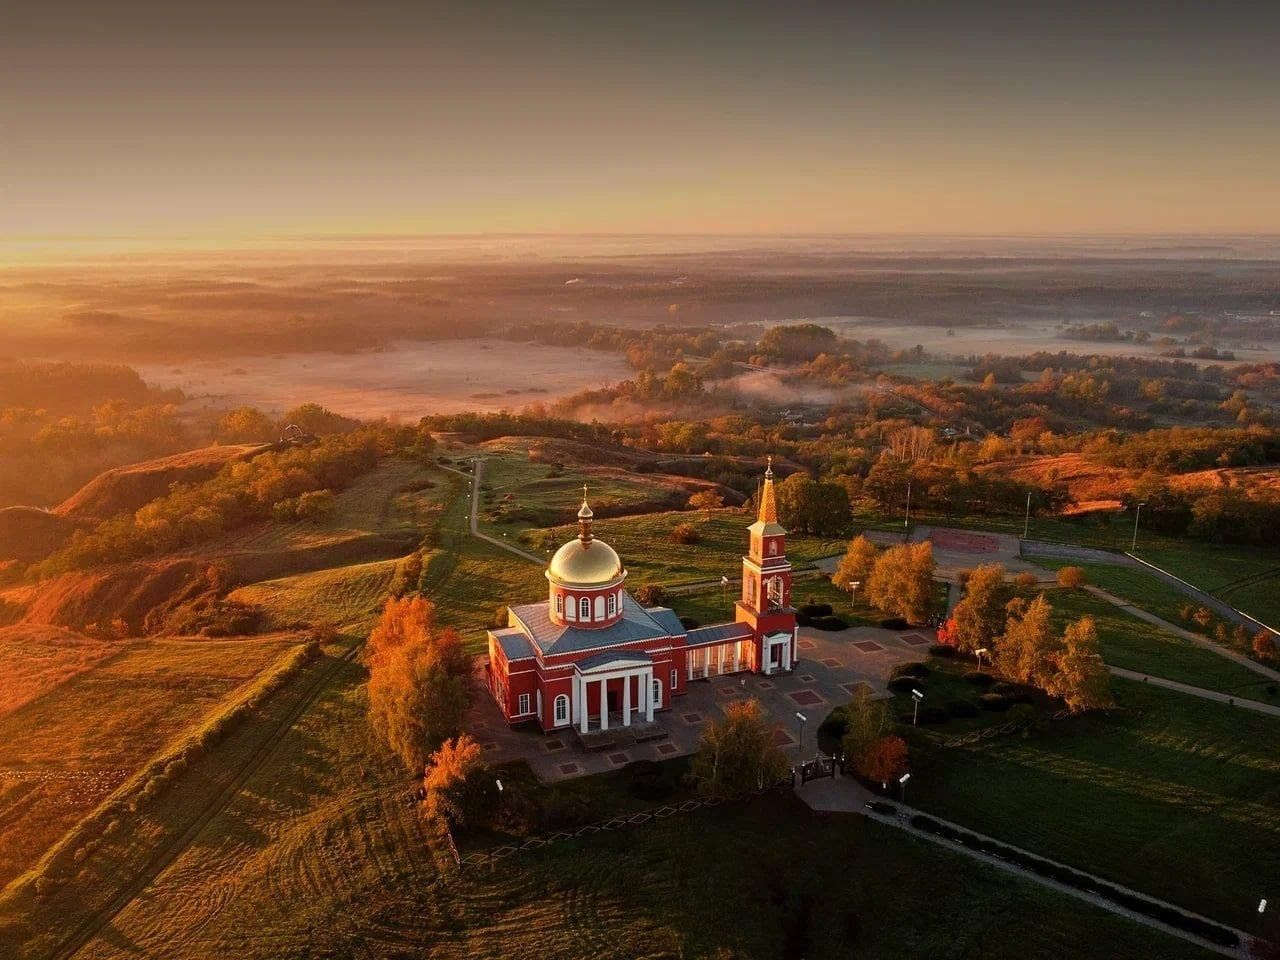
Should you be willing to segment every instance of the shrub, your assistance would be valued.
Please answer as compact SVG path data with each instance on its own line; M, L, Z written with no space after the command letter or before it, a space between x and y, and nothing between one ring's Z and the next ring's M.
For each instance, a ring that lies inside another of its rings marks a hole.
M1012 700L1007 696L995 693L986 693L981 696L979 701L981 709L994 712L1007 712L1013 705Z
M975 671L964 674L965 681L975 686L982 688L990 688L995 682L995 677L990 674L978 671Z
M939 724L944 723L950 718L947 709L937 706L926 706L919 709L918 719L920 723L927 724Z
M798 612L812 618L829 616L833 614L833 609L830 604L822 603L807 603L798 608Z
M979 712L979 708L973 701L967 700L951 700L946 705L946 711L951 717L960 718L970 718L976 716Z
M916 678L909 676L901 676L891 680L888 684L889 690L899 693L908 693L913 689L921 686L920 681Z
M881 628L892 630L902 630L907 629L909 625L907 621L900 617L891 617L883 620L879 624Z
M685 616L680 616L679 620L682 626L687 630L697 629L701 624L697 619Z
M591 822L593 818L593 810L586 800L580 797L554 793L547 801L542 810L544 828L550 830L570 830L579 828Z
M923 678L928 676L930 672L929 668L923 663L919 662L912 662L895 665L891 673L891 677L908 677Z
M953 658L956 654L956 648L943 644L935 644L928 647L930 655L941 658Z
M836 706L819 725L818 732L819 736L837 740L842 740L848 728L848 715L846 706Z
M849 625L844 619L837 616L824 616L811 619L809 625L816 629L827 631L837 631L847 629Z
M1029 589L1033 587L1038 583L1038 579L1036 575L1029 571L1025 571L1018 574L1014 577L1014 584L1018 587L1024 589Z
M658 606L663 604L666 599L666 594L664 589L660 585L654 584L644 584L636 591L636 598L639 603L644 606Z
M697 544L702 537L692 523L681 523L674 527L670 534L670 539L674 542L679 544L690 545Z

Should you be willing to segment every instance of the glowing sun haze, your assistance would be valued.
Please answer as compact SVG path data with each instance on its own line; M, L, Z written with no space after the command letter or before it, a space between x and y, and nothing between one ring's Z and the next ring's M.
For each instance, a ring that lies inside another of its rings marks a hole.
M621 232L1274 233L1280 220L1280 73L1275 60L1276 5L1191 4L1126 11L1099 4L1060 4L1056 13L1027 5L779 4L764 12L726 3L561 5L472 3L85 4L79 8L20 0L0 14L4 146L0 153L0 232L11 238L120 238L205 243L324 233Z

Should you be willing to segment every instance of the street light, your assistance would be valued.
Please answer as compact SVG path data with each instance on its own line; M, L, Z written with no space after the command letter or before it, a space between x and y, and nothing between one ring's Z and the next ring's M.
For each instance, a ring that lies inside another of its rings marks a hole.
M1023 539L1026 540L1029 532L1029 521L1031 505L1031 491L1028 489L1026 503L1026 513L1024 523L1024 528Z
M803 714L796 711L795 716L800 720L800 729L798 749L798 753L802 758L803 754L803 736L805 724L807 721L807 717Z
M905 803L905 785L912 775L909 773L905 773L899 778L900 790L900 797L902 802Z
M500 794L503 792L504 788L501 779L495 779L496 786Z
M906 509L904 520L904 529L909 529L909 525L912 482L909 478L907 490Z
M729 577L723 574L721 578L722 592L722 603L727 605L727 587L729 583Z
M1141 508L1146 505L1146 501L1142 501L1137 504L1137 508L1135 514L1135 521L1132 541L1131 546L1131 553L1136 551L1136 541Z
M851 606L856 604L856 592L862 581L854 580L849 582L848 584L851 594Z
M913 728L917 725L919 703L924 699L924 694L918 689L912 688L911 693L914 702L913 707Z
M977 658L979 672L982 672L982 656L988 652L988 648L979 648L974 651Z

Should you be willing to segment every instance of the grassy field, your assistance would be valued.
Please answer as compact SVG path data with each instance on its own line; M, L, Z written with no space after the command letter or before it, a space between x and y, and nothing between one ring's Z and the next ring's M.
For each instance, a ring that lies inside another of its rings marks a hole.
M616 549L630 573L629 584L632 589L645 582L669 585L719 579L722 575L737 577L740 573L741 557L747 550L747 528L755 517L741 511L727 509L714 512L709 521L705 514L678 511L603 520L595 522L596 534ZM803 568L819 558L845 552L847 541L791 535L787 541L787 553L794 567ZM576 526L563 526L541 531L530 531L522 538L535 553L553 550L576 534ZM678 545L671 538L672 529L683 523L692 523L699 536L699 543Z
M80 956L101 960L144 954L180 958L231 956L242 958L371 956L613 958L901 958L1017 958L1208 958L1204 951L860 818L823 818L782 797L681 816L618 834L600 835L509 858L497 868L441 875L413 809L402 801L407 784L401 771L366 731L361 670L352 664L303 718L244 789L142 897L137 899ZM1010 913L1036 918L1009 934ZM609 775L593 788L607 796Z
M1089 715L1053 724L1029 738L997 738L960 748L937 748L918 760L908 799L912 804L1033 851L1100 874L1228 923L1250 924L1258 898L1280 881L1280 754L1275 750L1280 721L1117 678L1113 685L1122 709L1109 715Z
M1218 691L1275 702L1266 688L1275 684L1246 667L1127 613L1122 609L1083 590L1059 590L1050 591L1046 596L1054 609L1056 625L1061 629L1069 621L1087 615L1094 617L1098 631L1100 649L1105 661L1111 665Z
M365 635L383 605L398 568L405 562L402 558L328 569L252 584L238 589L228 596L230 600L255 605L267 612L269 624L278 627L301 623L333 625L341 630Z
M62 683L52 691L0 719L0 861L0 887L31 866L63 834L158 751L273 661L295 639L276 636L251 640L193 641L142 640L128 642L112 657Z
M0 686L0 717L41 696L120 649L120 643L83 635L62 627L21 624L0 628L0 676L5 680Z
M1273 627L1280 628L1280 551L1275 548L1209 544L1167 546L1142 543L1137 555ZM1224 589L1234 581L1252 575L1275 571L1273 575L1260 582L1235 589Z

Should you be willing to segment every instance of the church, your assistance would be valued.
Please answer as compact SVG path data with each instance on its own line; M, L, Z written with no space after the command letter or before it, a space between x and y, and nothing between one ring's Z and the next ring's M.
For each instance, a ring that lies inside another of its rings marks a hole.
M784 528L779 524L771 463L765 472L756 521L748 527L748 552L742 559L742 592L732 622L686 630L671 608L641 606L626 589L627 570L616 551L593 533L593 515L584 492L577 537L558 548L545 573L549 586L548 600L508 607L508 626L488 632L487 686L511 725L533 723L545 732L575 727L582 735L654 720L654 712L669 709L692 681L739 672L774 673L790 670L795 661L797 630L795 612L791 605L791 566L786 557Z

